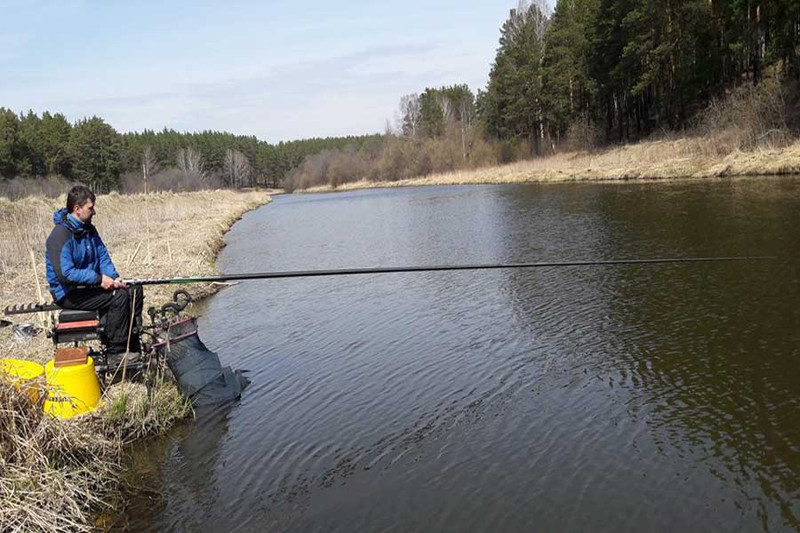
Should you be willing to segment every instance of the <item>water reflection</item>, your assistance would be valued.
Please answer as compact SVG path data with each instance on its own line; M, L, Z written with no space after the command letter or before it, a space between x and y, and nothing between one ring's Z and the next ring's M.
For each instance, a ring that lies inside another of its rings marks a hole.
M220 500L220 481L231 475L221 459L228 430L228 422L231 410L236 408L236 403L219 406L196 408L196 419L193 423L181 426L166 439L160 439L136 451L131 459L137 478L128 480L138 492L149 495L147 500L132 496L126 510L131 529L136 531L188 530L211 530L215 527L223 528L216 520ZM149 516L156 510L166 520L157 526L141 519Z
M734 503L740 510L753 506L762 528L800 528L800 508L797 503L800 425L800 384L794 371L800 348L800 317L793 306L781 304L800 298L796 258L779 262L767 263L600 269L581 273L552 271L547 274L548 291L516 272L511 278L517 310L556 337L568 330L570 335L559 340L558 360L569 367L586 366L626 391L627 414L646 421L659 454L663 456L673 453L704 466L719 482L739 489ZM567 234L581 244L604 243L596 252L601 257L629 257L631 244L646 243L654 256L665 256L684 249L683 255L743 253L786 256L785 251L800 249L797 233L783 230L800 222L795 196L776 205L762 187L755 199L746 195L738 183L720 202L719 191L699 187L670 190L667 203L655 195L644 195L635 202L620 202L619 195L636 193L612 188L588 190L599 199L590 232L607 236L599 240L581 231ZM642 223L672 209L676 201L682 210L666 224ZM708 207L707 197L715 194L715 210ZM555 310L573 308L568 317ZM523 255L514 257L515 261L534 260ZM715 490L704 480L703 491ZM748 217L740 216L746 201ZM631 452L637 453L635 441L630 443ZM615 222L623 218L629 222L621 226Z
M689 269L657 269L649 273L647 293L630 290L644 283L619 284L625 291L623 298L614 299L615 321L624 327L632 323L639 333L634 338L648 341L638 346L628 341L629 350L620 361L620 371L637 378L623 381L634 394L651 394L653 406L647 420L657 433L668 435L670 447L683 454L696 456L721 482L737 486L741 492L736 503L747 509L757 499L757 514L764 528L800 527L797 468L800 463L796 442L800 436L798 403L800 384L794 374L800 341L800 320L794 306L783 303L798 300L798 271L794 257L791 262L715 265L704 265ZM727 189L726 201L707 205L711 189L684 190L680 204L689 212L684 224L660 228L657 241L668 247L725 254L739 250L749 254L786 256L786 251L800 249L797 232L784 232L785 225L800 222L796 203L789 198L777 203L758 186L753 196L743 195L741 183ZM636 226L631 225L620 237L625 241ZM647 203L641 206L650 213L656 209Z

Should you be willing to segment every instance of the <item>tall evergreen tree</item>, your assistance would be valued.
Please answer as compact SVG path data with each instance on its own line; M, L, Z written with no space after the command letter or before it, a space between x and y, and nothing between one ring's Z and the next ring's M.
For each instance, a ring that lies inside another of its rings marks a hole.
M559 138L564 134L571 123L580 116L592 114L597 85L590 73L590 61L594 29L597 23L597 14L599 7L599 0L560 0L556 6L545 39L545 52L543 60L542 87L542 96L545 118L553 135Z
M97 116L76 123L71 133L68 148L72 165L72 178L85 183L92 188L100 192L106 192L118 188L121 164L120 155L121 144L117 132L109 125Z
M425 135L429 137L439 137L445 132L445 111L443 107L439 92L435 89L427 88L420 96L420 116L421 128Z
M70 161L68 155L68 147L72 126L63 114L57 113L51 115L49 112L43 112L39 130L40 139L38 144L44 164L44 175L60 175L66 177L70 175Z
M19 119L13 111L5 108L0 108L0 177L9 178L17 177L21 159L21 145Z
M542 106L542 62L544 54L544 40L548 19L538 4L522 2L519 9L513 10L501 30L500 45L490 73L488 86L481 105L488 131L501 139L523 138L531 141L534 146L543 132L544 110Z

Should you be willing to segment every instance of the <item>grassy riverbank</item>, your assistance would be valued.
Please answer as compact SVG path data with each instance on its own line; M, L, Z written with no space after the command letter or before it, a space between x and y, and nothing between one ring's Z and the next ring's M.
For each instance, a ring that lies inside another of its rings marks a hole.
M0 531L76 531L92 529L91 516L107 509L116 489L123 445L137 439L162 432L192 412L173 384L165 378L149 397L143 385L127 383L110 387L105 395L105 406L92 415L65 421L42 416L41 407L0 379ZM244 212L270 201L267 192L207 191L181 194L111 195L98 197L95 222L122 277L200 276L216 273L214 260L223 243L223 235ZM66 203L64 199L30 197L12 202L0 197L0 307L15 303L49 300L44 275L43 244L52 226L52 212ZM0 328L0 357L34 360L43 363L52 356L52 344L43 333L26 342L15 341L10 327ZM146 305L167 302L173 290L168 287L154 287L145 290ZM45 315L12 317L15 322L29 321L44 328ZM216 286L200 285L190 288L196 298L213 293Z
M761 147L746 151L736 149L726 150L724 139L718 136L689 136L652 140L590 152L570 152L499 166L452 172L396 181L373 182L365 181L345 183L336 188L322 186L305 189L301 192L324 192L385 187L438 185L593 181L600 182L614 182L632 180L667 180L717 178L743 176L800 174L800 140L783 147Z

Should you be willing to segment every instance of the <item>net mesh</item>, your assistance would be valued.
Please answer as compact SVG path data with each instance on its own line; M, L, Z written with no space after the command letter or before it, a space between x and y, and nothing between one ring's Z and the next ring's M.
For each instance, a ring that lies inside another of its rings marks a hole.
M238 399L249 381L240 370L232 370L229 366L223 367L217 354L206 347L197 334L197 327L195 318L189 318L170 325L168 329L157 336L157 348L166 361L176 380L181 393L190 399L195 406L217 405Z

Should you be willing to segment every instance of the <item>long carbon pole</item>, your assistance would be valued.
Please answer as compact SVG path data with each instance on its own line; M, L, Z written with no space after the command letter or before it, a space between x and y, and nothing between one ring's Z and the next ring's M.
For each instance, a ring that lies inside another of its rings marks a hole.
M699 257L636 259L622 259L590 261L547 262L500 264L482 264L415 266L322 270L293 271L233 274L217 276L160 278L126 279L125 283L131 285L150 285L183 284L205 282L223 282L249 280L312 277L358 275L469 270L485 270L531 268L601 266L620 265L645 265L675 263L722 262L739 261L752 261L771 260L776 258L769 256L731 256L729 257Z

